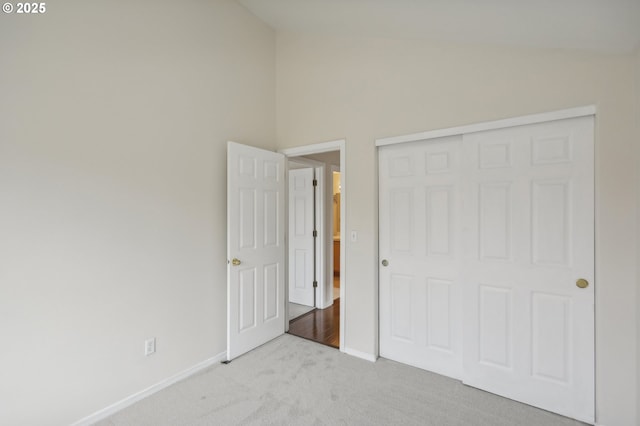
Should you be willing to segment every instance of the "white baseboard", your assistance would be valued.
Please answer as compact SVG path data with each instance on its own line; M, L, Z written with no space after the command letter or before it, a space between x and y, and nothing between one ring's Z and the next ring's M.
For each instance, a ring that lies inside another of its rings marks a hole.
M344 348L344 352L349 355L366 360L367 361L374 362L378 359L375 355L349 348Z
M226 359L226 351L193 366L173 376L167 378L158 383L147 388L111 405L75 422L70 426L88 426L106 418L119 411L149 396L170 386L175 383L184 379Z

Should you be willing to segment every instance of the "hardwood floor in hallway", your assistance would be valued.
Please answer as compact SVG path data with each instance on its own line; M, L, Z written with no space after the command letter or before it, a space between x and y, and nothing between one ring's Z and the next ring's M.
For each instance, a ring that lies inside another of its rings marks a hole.
M339 349L340 333L340 297L334 300L333 305L325 309L316 309L299 317L291 320L288 333L300 337Z

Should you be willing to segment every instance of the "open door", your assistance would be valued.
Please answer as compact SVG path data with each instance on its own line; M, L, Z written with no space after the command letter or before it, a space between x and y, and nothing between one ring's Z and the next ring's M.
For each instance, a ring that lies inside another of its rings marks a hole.
M313 167L289 170L289 281L289 301L298 304L308 306L315 306L316 268L315 238L313 233L317 231L315 227L314 172Z
M285 277L285 157L281 154L235 143L229 141L227 164L227 250L228 258L227 285L227 359L231 360L263 344L284 333L285 327L284 287Z

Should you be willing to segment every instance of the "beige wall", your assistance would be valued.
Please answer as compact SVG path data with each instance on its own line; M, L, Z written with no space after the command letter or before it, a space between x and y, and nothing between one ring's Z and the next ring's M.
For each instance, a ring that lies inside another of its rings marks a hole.
M451 45L413 41L326 38L282 33L278 37L277 81L278 143L280 148L346 138L347 202L347 231L358 230L359 241L347 243L346 264L346 348L370 354L377 353L377 228L376 151L373 141L378 138L591 104L597 105L596 133L597 255L596 273L597 415L599 423L606 425L635 425L637 421L635 410L637 356L636 311L636 245L633 237L636 225L636 181L632 178L636 164L634 157L633 72L632 56L596 54L557 50L532 50Z
M277 103L275 89L275 39L272 31L230 0L183 1L179 8L167 0L147 0L125 5L116 2L71 0L49 4L45 16L0 15L0 118L0 341L0 424L68 424L226 350L226 290L225 143L227 139L275 149L277 104L278 149L346 138L350 194L347 228L359 231L358 243L347 242L347 348L370 354L377 353L377 214L375 138L596 103L597 107L597 393L599 423L607 425L636 424L636 385L640 316L637 312L636 244L628 236L640 219L635 213L637 184L630 176L640 157L633 157L634 119L632 81L640 88L640 51L633 76L633 57L558 51L490 48L407 41L317 38L286 34L278 37ZM143 340L153 335L158 338L158 353L143 357Z
M48 11L42 16L0 15L0 118L0 342L0 425L69 424L226 350L226 140L233 140L275 149L275 33L234 2L226 0L174 2L162 0L128 2L70 0L47 3ZM157 354L144 358L143 340L152 336L157 337Z
M304 156L307 158L317 161L323 162L330 165L340 166L340 151L332 151L328 152Z

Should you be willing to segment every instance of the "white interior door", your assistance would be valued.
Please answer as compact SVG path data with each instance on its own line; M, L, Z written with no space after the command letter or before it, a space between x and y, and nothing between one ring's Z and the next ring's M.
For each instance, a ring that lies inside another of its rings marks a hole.
M284 294L285 267L284 214L285 189L284 158L281 154L235 143L228 142L227 180L228 266L227 311L228 315L227 356L230 360L284 333L285 323Z
M437 139L428 143L419 142L381 147L379 151L379 210L380 230L379 239L380 261L380 355L385 357L456 378L461 378L462 357L461 350L460 275L462 254L460 242L460 162L461 136Z
M289 263L288 267L289 273L288 277L289 287L289 302L310 306L314 306L314 268L315 256L314 247L315 241L313 233L315 228L314 223L314 168L289 169L289 242Z
M380 293L380 355L452 377L463 378L464 383L519 401L593 424L595 408L594 383L594 196L593 117L584 117L383 147L379 147L379 207Z
M594 202L593 117L579 118L464 135L465 153L463 163L465 186L470 193L466 199L464 223L467 228L464 276L464 383L589 423L594 423ZM576 281L583 278L590 284L585 288L578 288Z

